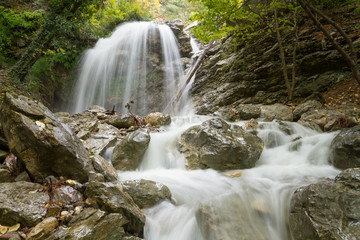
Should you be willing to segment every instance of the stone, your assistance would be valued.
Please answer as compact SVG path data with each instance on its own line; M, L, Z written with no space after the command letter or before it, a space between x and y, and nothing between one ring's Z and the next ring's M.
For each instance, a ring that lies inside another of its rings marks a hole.
M108 148L111 147L115 146L120 136L120 130L115 127L111 125L102 123L98 125L97 131L92 133L91 134L88 139L86 139L83 143L83 144L88 151L95 155L103 155Z
M16 182L12 183L0 183L0 224L3 225L10 226L19 223L23 226L32 227L39 223L46 214L45 206L49 201L49 197L47 192L43 191L42 185L28 182Z
M276 120L285 121L293 121L293 115L292 111L288 106L281 104L280 104L276 103L278 104L269 105L265 105L261 107L261 117L268 121Z
M259 122L254 119L249 119L251 120L246 121L242 127L244 130L249 131L256 131L259 124L257 123Z
M292 235L295 240L312 239L328 240L329 239L357 239L360 234L360 230L358 226L360 222L360 198L359 194L360 186L360 169L348 169L336 176L335 180L327 180L307 186L299 188L294 194L291 200L290 220L289 222Z
M138 129L127 136L116 145L114 149L111 157L113 166L118 170L126 171L127 170L135 170L139 166L144 155L149 145L150 141L150 135L147 129Z
M232 178L238 178L242 176L243 174L244 173L240 170L235 170L231 171L228 171L223 173L224 176Z
M295 108L293 112L294 120L295 121L299 120L304 113L305 115L308 111L313 110L320 109L322 108L322 104L320 102L313 100L309 100L299 105Z
M5 169L0 169L0 183L11 182L15 181L14 180L14 178L11 174L9 170Z
M238 194L231 194L227 195L223 195L215 198L207 202L200 204L195 213L196 221L202 234L203 239L212 240L220 240L218 239L231 240L268 239L266 221L274 220L276 219L271 219L271 217L263 203L253 204L251 207L258 211L253 211L246 208L250 207ZM249 224L250 221L253 224Z
M145 222L145 216L134 202L130 196L123 190L121 186L110 183L90 182L85 191L88 203L93 203L94 207L98 207L100 209L109 213L119 213L128 219L128 224L124 227L126 231L136 233L142 236L143 229Z
M70 186L64 185L65 186L61 186L54 189L53 196L53 202L57 204L57 203L61 202L64 205L71 205L75 203L80 202L84 200L83 195L77 190Z
M92 164L97 173L99 173L103 175L105 179L105 180L110 182L115 181L118 179L118 175L116 169L114 168L112 164L107 161L102 157L99 155L95 155L90 157L91 161L92 159Z
M74 133L67 127L58 121L54 114L41 103L22 96L16 96L6 93L0 107L0 120L4 129L5 134L9 144L10 151L22 160L26 165L28 171L33 179L40 181L45 177L51 175L58 176L62 176L84 182L88 181L88 173L91 169L88 157L88 153Z
M99 121L96 116L92 113L88 111L83 111L85 112L75 114L70 117L59 117L61 118L59 120L63 123L68 125L71 129L77 136L79 138L83 140L85 140L89 138L91 134L91 133L96 132L99 124Z
M178 150L183 153L186 159L186 167L189 169L202 169L211 168L222 171L228 170L249 168L254 167L257 160L258 160L263 149L263 142L260 138L253 134L245 131L237 125L231 126L221 119L215 118L204 122L200 125L192 127L184 132L181 136L178 142Z
M31 182L31 181L30 177L26 171L24 171L20 173L15 179L16 182L24 181Z
M54 217L50 217L45 219L44 220L36 225L30 232L27 236L27 239L30 240L41 240L50 235L52 231L56 229L59 225L58 220Z
M220 117L228 121L237 121L239 117L238 114L238 110L235 108L220 108L213 114Z
M237 107L238 115L239 119L244 120L246 120L255 119L260 117L261 111L260 105L246 104L241 104Z
M161 113L160 112L157 112L153 113L149 113L145 118L145 124L150 124L151 126L158 127L168 125L172 124L171 123L171 119L170 115Z
M359 125L352 128L343 130L334 138L330 146L330 152L329 162L333 164L337 168L341 169L354 168L360 167L360 125Z
M334 109L324 109L316 110L318 109L314 110L311 110L301 115L301 117L298 121L299 123L306 122L312 122L318 125L322 131L333 131L338 130L347 126L343 126L342 122L346 121L346 117L345 117L344 113L341 112Z
M111 125L119 129L123 128L127 129L133 126L136 126L136 122L134 118L131 114L124 114L122 115L111 115L107 117L106 123Z
M123 190L131 196L135 203L140 208L148 208L152 207L165 200L171 201L171 193L168 187L160 183L154 182L155 181L140 179L142 180L134 180L122 181L121 183Z

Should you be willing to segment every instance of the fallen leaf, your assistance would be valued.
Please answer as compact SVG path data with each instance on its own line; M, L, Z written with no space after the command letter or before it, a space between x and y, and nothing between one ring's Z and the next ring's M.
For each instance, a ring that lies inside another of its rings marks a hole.
M10 227L9 226L8 232L15 232L19 230L20 226L20 224L18 223L14 225Z

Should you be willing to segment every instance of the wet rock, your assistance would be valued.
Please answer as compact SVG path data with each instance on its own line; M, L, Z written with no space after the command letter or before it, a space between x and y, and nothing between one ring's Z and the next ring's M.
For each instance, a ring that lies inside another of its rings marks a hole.
M358 226L360 222L360 199L359 195L360 185L360 169L348 169L338 175L335 179L335 181L329 180L310 185L299 189L294 194L291 201L290 225L294 239L319 239L323 240L334 239L357 239L360 234L360 230Z
M309 100L299 105L295 108L293 112L294 120L295 121L299 120L304 113L305 115L308 111L313 110L320 109L322 108L322 104L320 102L313 100Z
M239 126L231 126L222 120L220 119L212 119L202 123L201 125L192 127L184 132L178 142L178 148L180 152L184 154L187 161L186 165L188 169L202 169L211 168L222 171L227 170L249 168L254 167L256 162L259 158L262 151L263 141L254 134L246 132Z
M126 192L131 196L135 203L140 208L149 208L154 206L162 201L167 200L171 201L171 193L169 189L163 184L148 180L140 179L142 180L132 180L120 182L125 192Z
M6 158L6 157L9 153L9 152L1 150L0 151L0 163L2 163Z
M123 128L127 129L133 126L136 126L136 122L134 118L131 114L125 114L121 115L112 115L107 118L106 123L107 123L115 127L120 129Z
M19 223L23 226L32 227L39 223L46 214L45 206L49 201L49 197L47 193L42 190L42 186L38 184L26 182L17 182L13 183L0 183L0 224L10 226Z
M232 240L267 239L266 224L266 220L270 220L264 204L261 204L261 208L257 207L259 212L252 211L252 209L246 209L250 206L238 195L234 194L221 196L200 205L196 211L195 216L203 237L203 239L212 240L224 239L225 240ZM248 224L250 222L253 224Z
M179 47L180 53L182 57L190 57L192 50L192 48L190 42L190 37L183 31L184 29L184 24L180 19L177 19L173 20L164 22L170 27L177 39L180 46Z
M114 148L111 159L113 165L116 169L125 171L126 170L135 170L139 165L148 147L150 140L150 136L149 132L145 129L140 129L131 133L126 137L118 144Z
M238 178L242 176L243 174L244 173L240 170L235 170L231 171L228 171L223 173L224 176L232 178Z
M79 138L83 140L85 140L90 137L91 133L96 131L99 123L99 121L96 116L92 113L88 111L84 111L84 112L72 115L71 117L60 117L59 120L63 123L68 125L71 129L77 136Z
M275 119L277 120L284 121L293 121L293 115L292 111L288 106L281 104L274 104L272 105L265 105L261 107L261 117L266 119L267 121L271 121Z
M226 120L229 121L234 121L238 120L239 116L238 115L238 110L235 108L221 108L214 113L217 116L221 117Z
M243 129L247 131L251 131L255 132L259 124L257 123L259 122L254 119L252 119L247 121L246 121L242 127Z
M168 125L172 124L171 123L171 119L170 115L161 113L159 112L154 112L156 113L151 113L146 116L145 119L145 124L149 124L152 126L158 127Z
M70 186L65 186L58 187L54 189L53 201L54 203L58 203L60 202L64 205L69 205L74 204L74 203L83 201L83 195L77 190Z
M260 105L246 104L242 104L237 107L239 119L243 120L247 120L259 118L260 117L261 111Z
M46 240L68 239L87 240L97 240L120 239L124 239L124 237L128 235L124 230L123 226L129 222L125 217L118 213L107 214L103 211L96 209L91 208L87 208L78 215L73 218L68 225L68 228L60 228L56 231L48 238Z
M0 183L11 182L15 181L14 180L14 178L11 174L9 170L5 169L0 169Z
M106 181L115 181L118 179L118 175L116 170L113 166L112 164L111 164L102 157L98 155L91 156L92 164L97 173L99 173L103 175Z
M45 238L50 235L52 231L56 229L59 225L58 220L54 217L50 217L45 219L44 220L35 226L27 236L27 239L30 240L41 240Z
M89 163L88 154L78 138L74 134L74 133L56 119L55 115L42 104L23 96L13 96L8 93L5 96L0 109L1 112L0 117L10 149L15 155L25 162L27 169L35 180L41 180L48 175L63 176L83 182L86 182L88 178L88 173L91 169Z
M85 148L95 155L103 155L105 152L107 148L112 147L116 144L120 135L120 131L115 127L111 125L107 124L99 124L97 130L97 131L92 133L89 138L84 141L83 142L83 146L84 144Z
M129 232L137 233L141 236L145 222L145 217L139 208L134 202L130 196L119 186L111 183L106 183L90 182L85 191L85 194L88 199L87 200L88 203L92 203L93 206L105 211L108 213L119 213L127 218L129 222L124 226L125 230Z
M341 131L333 140L330 147L331 148L330 161L335 167L340 169L355 168L360 167L360 125L359 125L352 128Z
M340 111L333 109L324 109L316 110L318 109L314 110L311 110L303 114L299 120L299 123L304 122L312 122L316 124L320 127L321 130L326 131L333 131L338 130L344 127L346 127L347 124L345 115Z

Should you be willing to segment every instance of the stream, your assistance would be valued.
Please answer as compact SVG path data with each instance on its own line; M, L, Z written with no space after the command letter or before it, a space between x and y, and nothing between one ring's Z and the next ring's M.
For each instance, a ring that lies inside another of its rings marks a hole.
M319 178L334 177L340 172L328 164L329 147L332 140L337 133L320 133L306 128L296 123L285 122L290 134L285 134L278 122L260 122L258 129L258 136L264 140L265 146L261 156L255 167L251 169L245 169L234 172L238 177L229 177L220 172L211 169L203 170L186 170L184 157L176 149L177 139L183 131L210 118L205 116L183 116L174 118L171 125L163 128L162 132L151 134L151 142L138 171L126 172L119 172L121 180L147 179L159 182L167 186L171 190L173 202L165 201L154 207L146 210L145 240L200 240L261 239L286 240L292 238L289 230L288 219L291 196L294 191L301 186L316 182ZM235 124L242 125L243 121Z

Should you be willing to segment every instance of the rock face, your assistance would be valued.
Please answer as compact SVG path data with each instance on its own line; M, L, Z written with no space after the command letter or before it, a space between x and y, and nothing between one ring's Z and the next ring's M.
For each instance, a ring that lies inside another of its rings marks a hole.
M334 181L325 181L298 189L294 194L291 201L290 226L295 240L313 240L317 239L321 240L340 239L357 239L360 235L360 230L358 226L360 222L360 199L359 195L360 185L360 169L348 169L336 177Z
M38 184L26 182L18 182L14 183L0 183L0 224L2 225L11 226L15 224L19 223L23 226L32 227L39 223L46 214L45 206L49 201L49 197L46 192L42 191L43 187Z
M119 170L135 170L139 165L141 160L145 153L150 141L150 135L146 129L140 129L131 133L126 137L118 144L114 148L111 159L112 159L112 163L115 168Z
M119 213L127 219L127 223L124 227L126 231L142 235L143 228L145 223L145 217L139 208L134 202L130 196L119 186L109 183L104 183L90 182L88 186L85 191L85 194L87 198L86 202L91 205L104 211L108 213Z
M254 167L256 162L259 158L263 148L263 141L254 134L245 132L241 127L228 125L227 123L220 119L212 119L202 123L201 125L192 127L183 133L178 143L178 150L185 155L187 162L187 168L192 169L202 169L211 168L222 171L227 170L249 168Z
M157 183L153 181L141 179L141 180L126 181L120 182L125 192L126 192L131 196L135 203L140 208L148 208L154 206L162 201L167 200L171 201L171 193L168 187L160 183Z
M170 27L177 39L178 40L181 57L190 57L190 52L191 54L192 48L190 42L190 37L183 31L184 29L184 24L180 19L176 19L171 21L166 21L165 23Z
M57 119L43 104L22 96L13 96L8 93L6 93L0 109L1 113L0 118L4 129L5 135L9 143L9 148L13 153L24 161L28 170L34 179L41 180L48 175L63 176L83 182L88 181L88 174L91 169L89 163L88 154L78 138L73 133L73 132L65 127Z
M330 161L335 167L340 169L355 168L360 167L360 125L354 127L349 129L343 130L334 138L331 144L331 150Z

